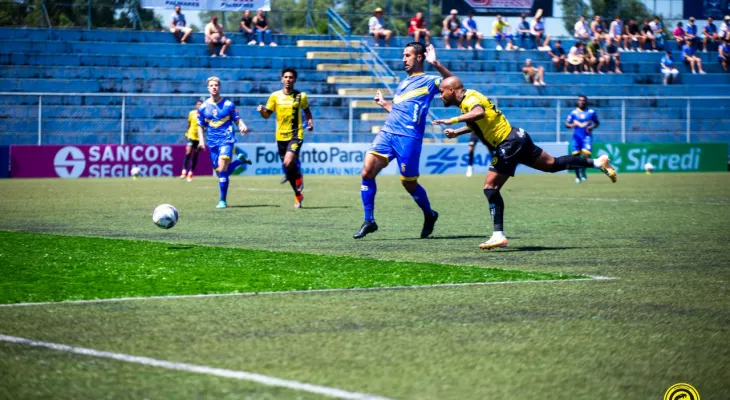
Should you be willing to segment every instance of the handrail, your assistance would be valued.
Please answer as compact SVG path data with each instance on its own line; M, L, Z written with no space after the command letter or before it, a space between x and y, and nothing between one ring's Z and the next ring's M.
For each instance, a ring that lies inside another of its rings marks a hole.
M328 28L328 35L333 36L337 36L340 40L344 41L347 47L351 47L350 41L351 29L350 25L332 8L327 8Z

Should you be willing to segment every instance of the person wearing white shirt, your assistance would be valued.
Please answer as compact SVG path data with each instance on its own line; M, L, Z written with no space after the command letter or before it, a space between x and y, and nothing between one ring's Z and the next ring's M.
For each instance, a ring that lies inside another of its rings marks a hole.
M719 37L721 41L724 37L730 39L730 15L728 15L724 17L724 21L720 26L718 33L718 37Z
M609 39L611 39L617 43L619 51L624 51L628 50L625 45L625 37L623 34L624 29L624 25L621 20L620 16L616 16L615 20L611 22L608 33ZM622 41L624 43L624 47L622 49L621 45Z
M575 23L574 28L574 37L580 40L586 40L590 39L590 35L589 28L585 16L581 16L579 20Z
M574 66L573 73L583 72L583 66L586 64L584 48L584 42L578 41L569 51L567 59L568 63Z
M383 18L383 9L379 7L374 10L374 14L369 20L368 25L369 29L369 33L373 36L374 40L375 46L379 46L380 37L384 37L385 47L389 46L389 42L392 35L392 31L385 28L385 24Z
M536 15L530 25L530 33L532 34L539 51L547 51L551 50L549 44L551 36L545 32L545 25L540 15Z
M664 46L664 35L665 37L663 26L658 16L655 16L652 22L648 23L651 29L654 36L655 41L662 47Z

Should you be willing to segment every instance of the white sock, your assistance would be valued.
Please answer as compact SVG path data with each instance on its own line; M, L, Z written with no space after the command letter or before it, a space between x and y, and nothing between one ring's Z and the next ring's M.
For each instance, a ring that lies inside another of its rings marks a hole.
M594 158L593 160L594 168L600 168L602 164L601 163L598 158Z
M503 231L494 231L492 237L490 238L497 238L497 239L505 237Z

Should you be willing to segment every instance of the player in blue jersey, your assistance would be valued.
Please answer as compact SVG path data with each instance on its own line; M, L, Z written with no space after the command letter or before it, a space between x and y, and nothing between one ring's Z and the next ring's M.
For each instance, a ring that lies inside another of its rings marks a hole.
M226 200L229 183L229 176L235 169L248 160L239 155L238 159L232 161L233 148L235 143L235 134L232 129L235 122L241 135L246 135L247 127L241 119L233 102L220 96L220 79L214 76L207 79L207 87L211 97L206 100L198 110L198 134L201 143L206 143L209 148L210 156L219 178L220 200L215 208L227 208ZM203 150L205 145L200 145Z
M596 111L592 109L587 109L588 104L588 100L586 96L582 95L578 97L577 108L570 113L565 123L565 128L574 129L572 141L572 155L577 156L579 155L585 158L590 158L592 153L592 131L597 128L600 124ZM577 184L587 180L586 171L586 167L575 169L576 181Z
M378 230L374 217L374 203L376 192L376 176L393 158L397 160L402 184L423 212L424 222L420 237L425 239L432 233L439 213L432 210L425 188L418 184L420 156L428 111L433 97L438 94L441 77L424 74L424 61L430 63L444 77L452 76L451 72L437 60L435 50L431 44L426 49L420 42L408 43L403 52L404 71L409 75L396 88L392 102L385 100L381 92L377 92L374 99L377 104L390 113L383 126L366 155L362 172L361 196L364 209L364 221L360 229L353 236L356 240Z

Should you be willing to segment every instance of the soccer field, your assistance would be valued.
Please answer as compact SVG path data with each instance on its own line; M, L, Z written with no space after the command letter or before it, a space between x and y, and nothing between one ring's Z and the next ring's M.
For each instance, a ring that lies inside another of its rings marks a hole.
M322 397L424 399L543 398L658 399L676 382L692 383L704 400L730 398L730 173L685 174L621 175L615 185L601 175L589 175L589 182L576 186L570 174L517 176L504 187L506 233L511 247L488 252L477 248L492 232L481 177L424 176L421 180L440 216L432 238L419 239L423 215L394 176L379 177L376 216L380 230L357 242L351 237L362 221L358 177L306 177L304 209L293 209L293 192L276 177L233 177L227 210L214 209L219 193L215 177L197 177L191 184L177 179L0 180L0 398L158 398L305 399ZM151 211L160 203L174 204L181 214L178 226L161 231L151 222Z

